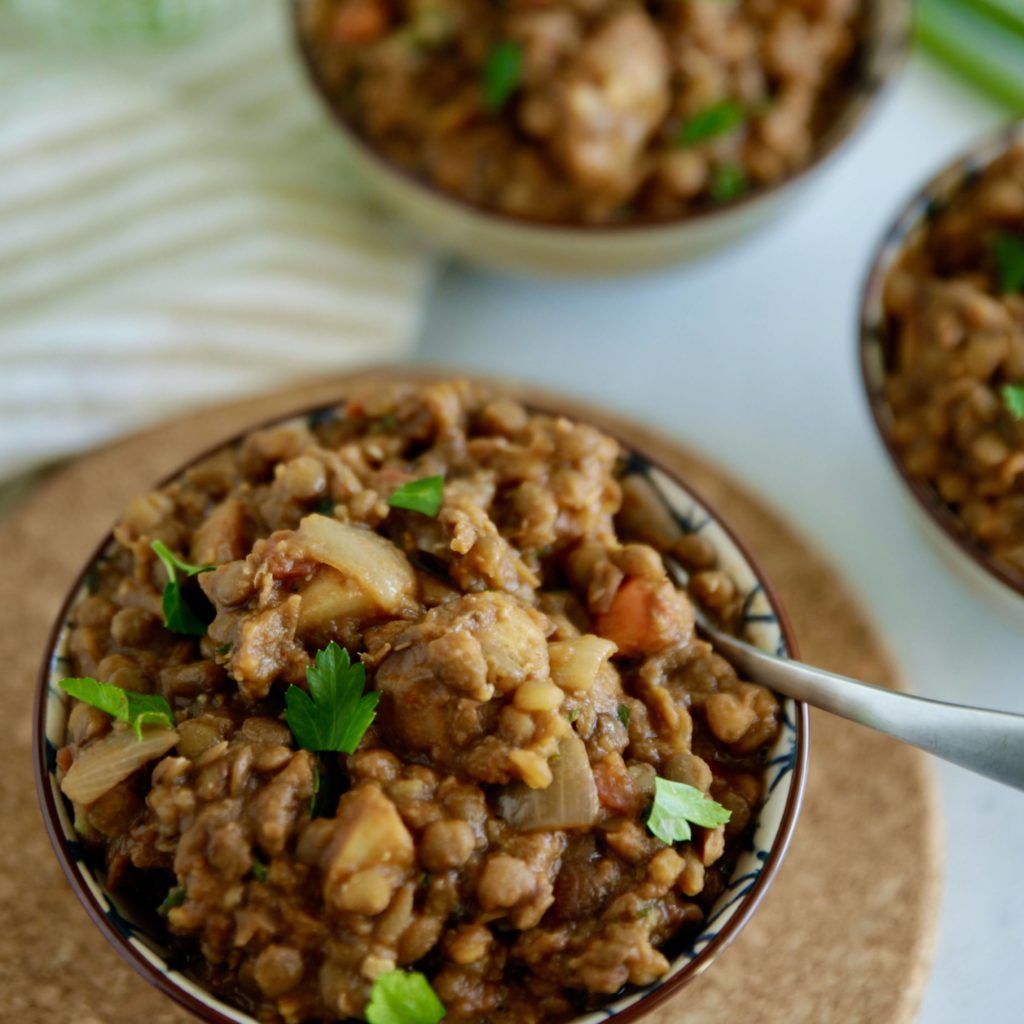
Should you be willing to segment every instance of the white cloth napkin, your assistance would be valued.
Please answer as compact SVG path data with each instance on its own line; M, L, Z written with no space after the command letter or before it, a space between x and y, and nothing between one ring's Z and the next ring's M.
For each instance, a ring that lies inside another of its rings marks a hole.
M430 260L369 207L345 164L344 147L305 81L293 49L284 2L248 0L233 18L190 45L125 54L73 54L26 43L0 29L0 479L188 407L358 363L401 358L411 348L429 276Z

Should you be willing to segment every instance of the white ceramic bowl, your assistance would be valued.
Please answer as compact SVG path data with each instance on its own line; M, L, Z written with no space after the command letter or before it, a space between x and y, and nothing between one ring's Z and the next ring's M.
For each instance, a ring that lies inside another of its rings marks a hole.
M365 183L390 210L414 227L431 246L453 253L469 262L496 269L546 277L574 277L624 275L700 258L739 240L779 216L798 199L813 173L853 132L903 62L908 50L912 17L912 0L866 0L862 45L847 98L838 115L821 138L813 158L803 169L776 185L757 190L725 205L655 224L601 226L548 224L482 209L410 174L378 153L350 127L326 90L300 27L303 10L313 0L292 0L296 39L312 83L328 107Z

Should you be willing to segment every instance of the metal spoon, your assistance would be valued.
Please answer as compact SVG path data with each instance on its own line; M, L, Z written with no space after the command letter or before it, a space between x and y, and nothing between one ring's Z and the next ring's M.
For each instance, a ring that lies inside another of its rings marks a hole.
M1024 791L1024 715L947 703L889 690L794 661L773 656L715 627L698 603L694 601L697 629L743 677L786 695L893 737L971 771ZM685 590L690 578L685 569L672 558L665 560L676 583Z

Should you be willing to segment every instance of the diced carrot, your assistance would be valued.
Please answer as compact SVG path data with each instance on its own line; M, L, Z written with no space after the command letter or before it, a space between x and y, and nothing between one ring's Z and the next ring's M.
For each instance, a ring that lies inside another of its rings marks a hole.
M339 8L333 23L333 37L337 43L355 43L370 42L384 35L388 26L387 13L383 4L376 0L349 0Z
M597 617L596 626L598 634L611 640L617 645L619 653L627 657L658 649L665 645L655 618L656 594L654 587L648 580L632 577L625 580L616 593L608 610Z

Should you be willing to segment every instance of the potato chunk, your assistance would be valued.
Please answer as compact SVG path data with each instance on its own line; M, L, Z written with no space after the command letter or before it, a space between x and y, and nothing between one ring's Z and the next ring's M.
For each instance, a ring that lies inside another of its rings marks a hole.
M416 577L413 569L403 553L392 543L378 534L342 523L335 519L314 513L303 519L295 536L295 545L308 560L328 565L353 582L383 611L396 614L416 603Z
M367 914L382 913L414 862L414 842L393 803L373 784L349 792L342 797L337 811L335 832L321 859L324 899L338 910Z
M320 568L309 583L302 590L297 631L299 635L305 637L308 633L326 628L335 622L346 619L361 619L371 614L375 609L375 604L362 588L335 569L325 565Z

